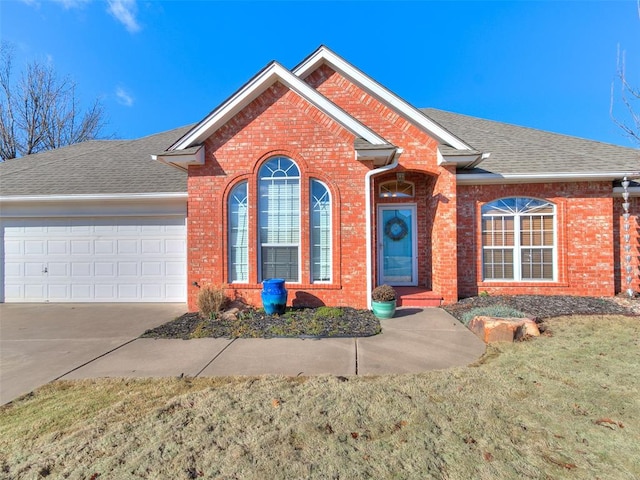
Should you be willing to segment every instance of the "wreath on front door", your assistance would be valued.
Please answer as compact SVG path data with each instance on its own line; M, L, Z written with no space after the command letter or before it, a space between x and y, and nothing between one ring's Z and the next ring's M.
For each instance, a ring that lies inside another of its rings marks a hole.
M408 233L408 227L405 221L397 217L394 217L386 222L385 227L385 235L389 238L394 241L399 241L403 239Z

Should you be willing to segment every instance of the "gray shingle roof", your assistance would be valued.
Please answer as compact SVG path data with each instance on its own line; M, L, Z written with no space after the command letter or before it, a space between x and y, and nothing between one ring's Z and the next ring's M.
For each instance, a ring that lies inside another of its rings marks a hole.
M581 173L640 171L640 150L613 145L484 119L429 108L421 110L433 120L480 151L491 153L490 157L482 162L476 169L466 171L470 173L479 173L488 172L500 174ZM451 148L444 146L443 153L450 153Z
M191 125L134 140L95 140L0 163L0 196L143 193L163 193L186 192L186 173L151 159L149 155L163 152L193 126ZM491 156L482 162L478 168L464 171L464 173L531 174L546 173L589 173L640 170L640 150L602 143L468 116L434 109L421 109L428 117L481 152L490 152ZM461 153L444 145L440 147L445 154Z
M89 141L0 163L0 196L95 194L163 193L186 192L186 173L151 159L150 155L164 150L192 126L187 126L134 140L99 140Z

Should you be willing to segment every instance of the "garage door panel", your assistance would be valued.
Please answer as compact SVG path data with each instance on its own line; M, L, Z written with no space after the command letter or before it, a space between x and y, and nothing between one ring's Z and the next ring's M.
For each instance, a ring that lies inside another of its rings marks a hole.
M106 285L102 284L95 284L94 287L94 296L97 301L105 301L105 302L117 300L116 291L115 285L110 284Z
M157 298L161 298L163 295L163 286L158 284L142 284L142 297L150 301L152 301Z
M157 276L162 275L162 262L142 262L142 276Z
M138 288L138 284L117 284L118 298L125 300L130 300L139 298Z
M161 301L182 302L186 300L186 234L185 219L177 217L128 217L124 218L19 219L4 223L4 285L5 301L45 301L112 302Z
M138 245L139 245L139 241L135 239L128 239L126 240L118 240L117 245L117 250L119 255L137 255L139 250Z
M186 268L185 262L181 262L167 261L165 264L165 275L174 277L178 276L181 277Z
M161 240L153 239L149 239L147 240L142 240L141 245L141 250L142 254L159 254L163 252L162 248L162 244Z
M45 292L46 286L41 284L25 284L21 290L24 292L25 297L31 301L43 301L47 300L47 296Z
M28 279L29 278L35 278L39 279L43 278L44 272L46 265L42 261L38 262L24 262L24 277Z
M70 295L71 285L67 284L48 284L47 287L47 297L48 301L55 302L59 302L71 300Z
M94 275L97 277L103 277L105 276L110 277L114 277L116 270L115 266L113 262L95 262L94 267L95 271Z
M185 250L185 241L178 239L174 240L165 240L165 254L178 254Z
M45 245L45 240L24 240L24 255L41 255L45 254L46 250Z
M4 248L5 252L5 255L24 255L23 247L24 243L22 241L8 238L5 238Z
M103 239L99 240L94 240L94 255L111 255L115 253L114 242L113 240L106 240Z
M70 240L70 251L72 255L89 255L93 253L92 248L92 241L87 239L83 239L79 240Z
M75 262L75 261L71 263L71 275L74 279L78 279L80 277L93 277L93 267L92 269L93 264L90 262Z
M140 274L139 269L139 263L131 261L129 262L118 262L118 276L137 276Z
M88 284L72 284L71 287L71 297L76 301L80 302L91 301L94 296L94 290L92 285Z

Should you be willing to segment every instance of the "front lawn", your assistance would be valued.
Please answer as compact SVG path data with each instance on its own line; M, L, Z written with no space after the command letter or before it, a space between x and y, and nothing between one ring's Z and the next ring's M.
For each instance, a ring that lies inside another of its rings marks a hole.
M420 374L374 377L333 377L290 378L270 376L252 378L114 379L52 383L0 409L0 478L154 479L161 478L282 479L289 478L534 479L640 479L640 318L599 315L548 319L546 335L525 342L491 345L476 366Z

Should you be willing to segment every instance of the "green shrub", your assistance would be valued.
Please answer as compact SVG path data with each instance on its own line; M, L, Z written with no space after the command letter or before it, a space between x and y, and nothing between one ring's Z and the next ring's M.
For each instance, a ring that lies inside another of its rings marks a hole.
M314 317L317 319L327 318L331 318L336 319L342 317L343 313L343 309L336 307L331 307L323 306L318 308L315 312Z
M474 308L466 312L462 316L462 322L467 326L474 317L479 316L488 316L502 318L522 318L526 317L526 314L509 306L503 305L493 305L491 306Z
M200 289L197 300L197 304L200 314L204 317L210 319L216 318L217 316L227 304L229 300L225 293L224 289L221 287L209 286L205 286Z

